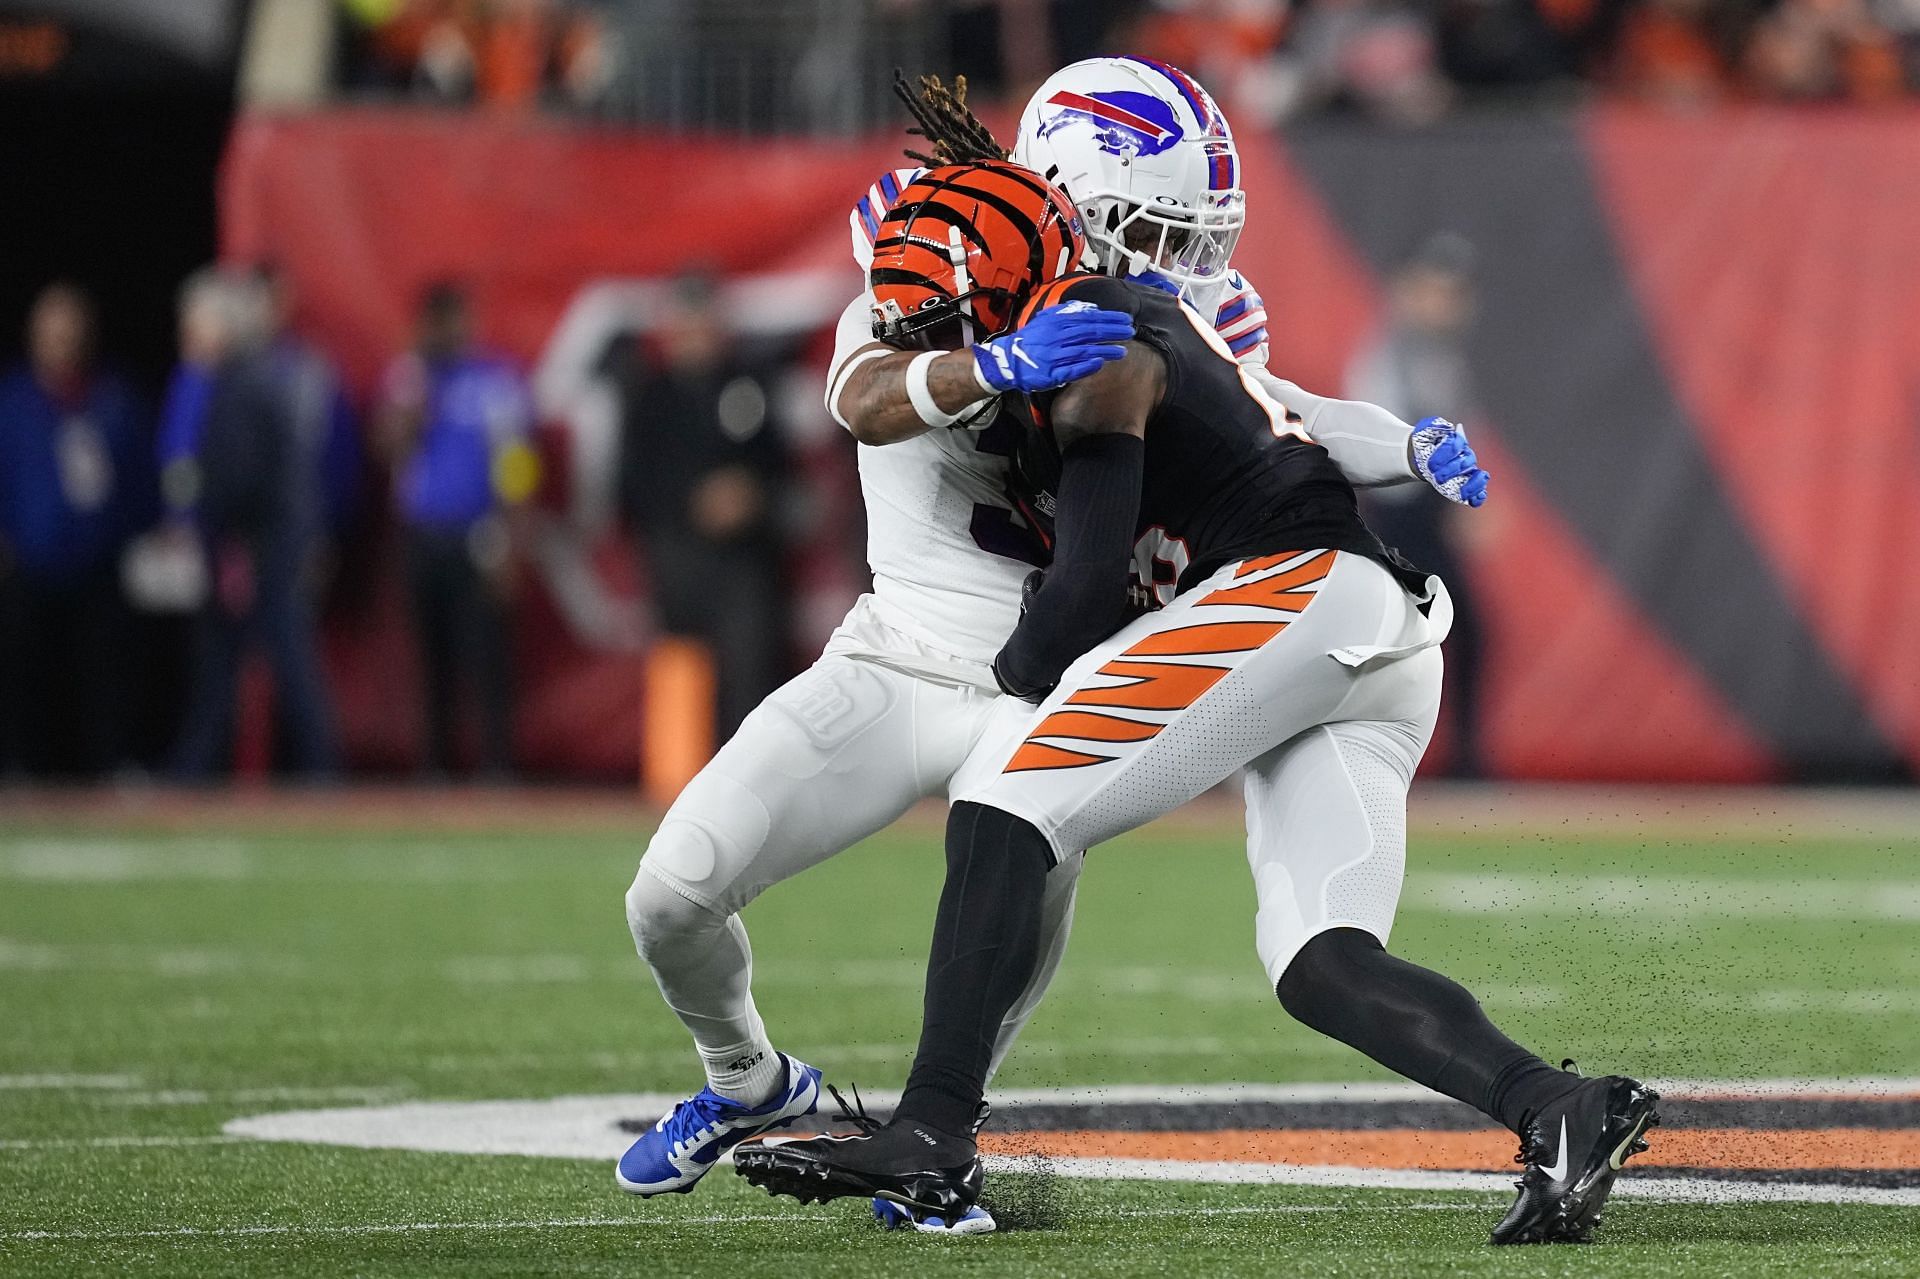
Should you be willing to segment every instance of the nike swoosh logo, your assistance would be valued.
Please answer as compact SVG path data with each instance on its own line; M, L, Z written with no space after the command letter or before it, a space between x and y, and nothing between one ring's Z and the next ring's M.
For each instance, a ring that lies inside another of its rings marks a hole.
M1549 1179L1556 1182L1564 1181L1568 1172L1569 1160L1567 1125L1564 1114L1561 1125L1558 1156L1555 1163L1549 1166L1545 1166L1542 1170Z

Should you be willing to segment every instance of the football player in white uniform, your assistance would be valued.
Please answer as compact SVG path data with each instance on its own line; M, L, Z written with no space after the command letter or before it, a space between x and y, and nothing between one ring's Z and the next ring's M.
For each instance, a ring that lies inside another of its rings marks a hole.
M813 667L768 698L679 797L653 838L626 899L630 929L666 1000L694 1036L709 1085L665 1116L618 1161L617 1184L641 1196L690 1189L733 1144L813 1111L820 1072L775 1050L750 997L751 953L738 912L763 890L867 838L920 799L946 793L999 695L990 663L1019 618L1022 582L1047 550L1008 498L1007 472L1016 431L994 417L1000 392L1058 387L1121 355L1129 319L1082 303L1053 309L1012 334L999 335L986 294L938 344L919 332L899 297L876 298L874 252L893 202L921 169L886 174L852 212L855 256L872 271L869 290L850 304L839 325L826 406L857 440L875 589L860 599ZM1487 483L1457 427L1431 420L1415 430L1378 407L1317 397L1265 374L1265 308L1228 261L1246 214L1232 135L1213 101L1177 69L1139 59L1093 59L1057 72L1028 103L1013 158L1057 183L1075 203L1093 259L1105 272L1145 279L1198 307L1236 356L1261 376L1356 484L1425 479L1453 499L1478 505ZM932 147L929 164L1000 158L1001 151L955 95L931 80L908 98ZM992 1060L1001 1060L1057 967L1069 928L1077 857L1048 877L1041 963L998 1032ZM967 294L967 264L982 257L962 226L940 228L950 266ZM976 1209L958 1229L992 1229Z

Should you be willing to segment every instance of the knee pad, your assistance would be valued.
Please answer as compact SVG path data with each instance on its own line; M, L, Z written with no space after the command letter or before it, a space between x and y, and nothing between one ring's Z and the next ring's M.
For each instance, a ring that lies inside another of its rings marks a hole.
M655 873L643 862L625 896L627 919L639 955L650 962L659 949L723 926L727 916L694 900L669 881Z

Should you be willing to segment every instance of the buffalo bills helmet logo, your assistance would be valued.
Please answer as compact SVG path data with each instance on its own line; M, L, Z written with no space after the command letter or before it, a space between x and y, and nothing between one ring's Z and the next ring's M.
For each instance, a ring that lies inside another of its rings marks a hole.
M1183 131L1170 105L1151 94L1123 91L1083 94L1063 89L1048 98L1048 105L1057 111L1038 131L1043 138L1069 123L1087 122L1095 128L1098 145L1108 153L1123 156L1153 156L1165 151L1183 138Z

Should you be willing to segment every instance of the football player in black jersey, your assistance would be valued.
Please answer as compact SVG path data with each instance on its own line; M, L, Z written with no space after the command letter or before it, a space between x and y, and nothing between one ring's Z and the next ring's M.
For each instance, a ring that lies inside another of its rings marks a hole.
M1615 1174L1655 1119L1653 1091L1626 1077L1590 1079L1553 1067L1500 1032L1459 984L1385 951L1404 866L1405 792L1435 725L1450 607L1443 584L1398 561L1361 522L1351 486L1287 408L1250 377L1199 315L1168 294L1114 278L1076 275L1032 288L1021 315L1076 300L1131 315L1136 333L1123 358L1064 388L1018 402L1031 428L1022 452L1023 510L1052 537L1053 565L1032 585L1025 614L993 665L1008 698L956 781L947 837L948 874L934 932L920 1048L896 1116L863 1135L738 1148L735 1166L754 1183L807 1200L875 1194L932 1215L957 1216L976 1199L983 1179L975 1145L994 1034L1038 962L1039 905L1048 872L1063 858L1142 825L1244 769L1258 949L1282 1006L1296 1018L1408 1077L1478 1108L1522 1137L1520 1197L1493 1234L1495 1243L1584 1240L1596 1224Z

